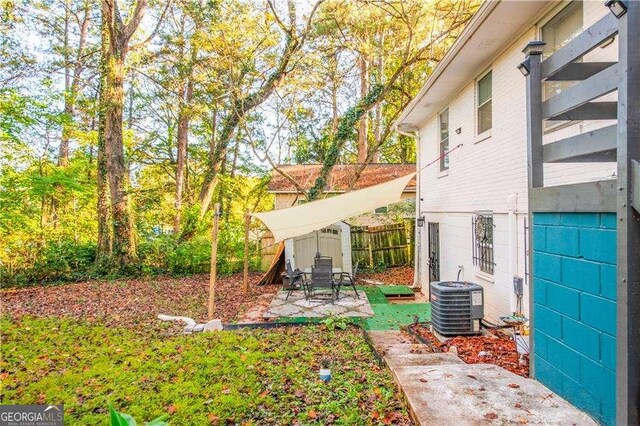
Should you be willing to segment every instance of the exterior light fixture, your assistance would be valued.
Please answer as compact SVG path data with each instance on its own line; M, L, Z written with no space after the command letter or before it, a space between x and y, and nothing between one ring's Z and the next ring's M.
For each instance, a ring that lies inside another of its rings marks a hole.
M605 2L605 4L610 10L618 19L622 17L627 11L627 7L622 0L609 0Z
M455 131L455 133L459 135L459 133L460 135L462 131L461 126L459 129L458 127Z
M518 70L521 72L524 77L527 77L530 73L530 60L528 57L526 60L521 63L517 66Z
M537 40L536 40L529 42L525 48L523 49L523 53L524 53L526 57L533 55L541 55L543 52L544 47L546 44L545 42Z
M420 216L422 217L417 218L417 226L419 227L423 227L425 222L425 220L424 216Z

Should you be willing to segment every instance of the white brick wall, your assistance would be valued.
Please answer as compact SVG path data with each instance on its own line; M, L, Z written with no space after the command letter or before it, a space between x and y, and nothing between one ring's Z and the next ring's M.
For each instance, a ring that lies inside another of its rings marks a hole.
M486 69L478 69L476 78L491 67L493 74L493 121L491 137L481 141L476 138L475 81L470 81L452 96L448 104L450 121L450 149L461 143L465 145L450 155L450 169L441 173L437 162L420 173L420 210L428 222L440 222L440 280L455 280L459 264L465 269L460 278L482 284L485 290L485 313L487 318L495 320L513 310L512 278L509 274L508 219L508 198L515 195L517 199L517 246L510 249L517 258L516 276L525 277L525 254L524 223L527 212L527 178L526 103L525 80L516 67L524 58L522 50L529 41L538 39L536 25L532 27L496 58L487 58ZM471 218L479 210L494 211L494 233L495 271L492 279L478 273L472 261L472 241ZM545 165L545 185L555 185L610 177L616 169L614 164L583 164ZM437 116L429 118L420 129L419 170L439 156L439 139ZM588 2L584 3L584 24L588 27L609 12L602 2ZM610 123L580 123L545 136L545 143ZM421 236L420 281L424 286L428 281L427 244L426 224ZM615 60L616 43L605 49L596 49L587 60ZM528 316L528 287L525 286L524 312Z

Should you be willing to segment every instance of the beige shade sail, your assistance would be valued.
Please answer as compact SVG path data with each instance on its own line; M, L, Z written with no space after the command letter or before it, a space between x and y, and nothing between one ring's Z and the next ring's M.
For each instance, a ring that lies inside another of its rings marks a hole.
M378 208L400 201L405 188L416 174L412 173L385 183L307 203L284 209L251 214L260 220L269 228L277 242L319 230L347 218L373 211Z

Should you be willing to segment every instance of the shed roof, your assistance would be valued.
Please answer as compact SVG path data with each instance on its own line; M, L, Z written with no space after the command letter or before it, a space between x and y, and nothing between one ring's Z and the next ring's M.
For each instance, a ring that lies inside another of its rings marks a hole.
M366 165L352 190L361 189L389 181L416 172L416 164L399 164L376 163ZM278 167L290 176L305 190L309 190L314 184L320 173L322 164L303 164L301 165L282 165ZM331 172L327 192L344 192L348 190L356 171L357 164L348 164L344 165L336 165ZM296 187L286 178L275 170L268 188L269 192L278 193L298 193ZM404 192L415 192L415 178L409 182Z

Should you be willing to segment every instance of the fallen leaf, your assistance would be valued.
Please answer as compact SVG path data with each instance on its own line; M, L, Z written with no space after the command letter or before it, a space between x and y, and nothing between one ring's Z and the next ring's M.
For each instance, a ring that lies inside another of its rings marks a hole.
M419 381L425 383L429 382L428 381L428 380L424 378L420 378Z
M167 407L167 412L171 415L172 415L177 411L177 407L175 405L171 405Z
M508 383L508 387L515 389L520 388L520 385L514 383L510 383L509 385Z
M315 410L311 409L307 414L308 417L312 419L316 419L317 418L317 414Z
M499 418L497 414L493 412L489 412L484 415L485 418L491 420Z

